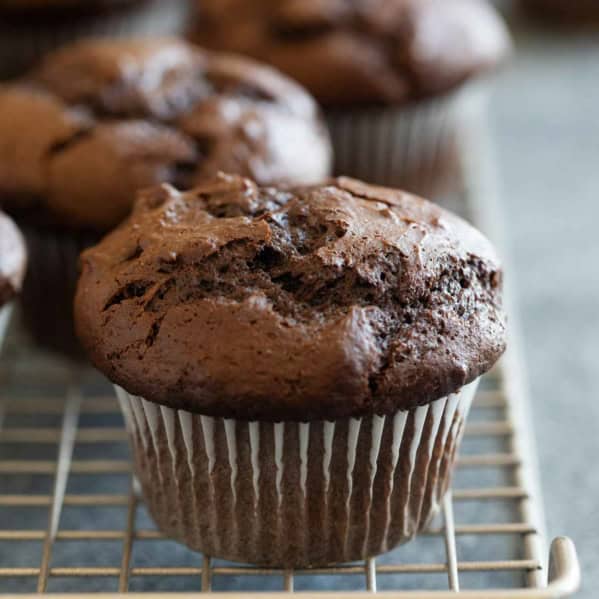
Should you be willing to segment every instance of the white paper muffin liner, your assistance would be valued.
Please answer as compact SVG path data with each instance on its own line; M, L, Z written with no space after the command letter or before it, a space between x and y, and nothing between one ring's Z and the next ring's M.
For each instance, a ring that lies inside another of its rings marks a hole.
M266 423L215 418L167 408L132 395L117 386L116 391L132 441L136 471L147 505L162 532L207 555L236 561L286 567L299 567L357 560L384 552L411 538L430 521L448 487L454 457L477 384L477 380L458 392L424 406L387 416L329 421Z
M86 359L75 333L73 309L73 304L79 273L78 265L80 253L85 249L97 243L101 237L99 233L46 229L23 222L19 223L26 242L28 255L28 267L19 300L24 328L38 346L78 361Z
M440 97L418 101L404 107L373 107L325 111L325 115L332 139L335 159L335 174L354 177L370 183L407 190L430 198L436 193L454 190L459 166L458 159L458 139L463 127L468 126L474 108L479 109L484 96L479 85L469 85L457 91Z
M130 7L107 9L96 14L80 15L60 20L54 19L47 23L33 19L28 23L21 20L16 23L7 18L0 21L0 80L21 74L43 57L46 53L70 42L89 37L163 36L180 34L185 31L190 11L189 0L146 0L135 3Z

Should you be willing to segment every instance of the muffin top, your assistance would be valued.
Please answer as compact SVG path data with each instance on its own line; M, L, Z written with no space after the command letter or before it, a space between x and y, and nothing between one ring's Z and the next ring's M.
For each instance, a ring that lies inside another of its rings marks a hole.
M0 211L0 308L8 302L20 291L25 272L26 262L26 254L24 242L20 233L13 222L4 214Z
M221 175L213 181L184 194L167 185L141 193L130 218L94 248L84 252L75 308L78 334L96 366L112 380L131 393L171 407L216 416L265 420L307 420L389 413L433 401L457 390L489 369L503 352L505 329L501 301L501 270L489 241L462 220L427 201L408 194L343 178L317 186L285 189L261 188L247 179Z
M199 24L194 38L207 47L237 51L268 61L303 84L324 104L333 106L366 103L401 103L447 91L467 79L496 65L507 53L510 43L506 28L495 10L482 0L201 0Z
M330 160L329 141L314 101L297 85L270 68L242 58L203 51L179 40L83 41L50 55L34 72L18 83L0 86L0 203L68 226L105 230L118 223L129 213L136 190L166 181L188 189L199 180L223 169L253 178L265 184L281 183L301 184L318 182L328 175Z

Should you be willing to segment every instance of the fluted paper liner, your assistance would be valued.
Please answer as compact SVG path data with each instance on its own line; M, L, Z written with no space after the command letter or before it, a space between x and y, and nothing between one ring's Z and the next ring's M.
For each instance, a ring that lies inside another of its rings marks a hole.
M237 561L283 567L298 567L352 561L381 553L411 538L432 519L447 489L455 454L477 383L472 383L456 393L424 406L390 415L333 421L266 423L215 418L162 407L116 388L134 450L135 469L149 510L162 532L207 555Z
M480 103L482 96L478 87L468 87L438 98L421 100L402 107L371 107L327 110L325 114L333 145L335 160L335 174L349 176L374 184L403 189L428 197L440 192L454 191L459 170L459 154L458 139L467 123L473 106Z
M84 360L84 354L75 333L73 309L73 304L79 273L78 264L80 253L87 248L98 242L101 236L97 233L56 231L51 229L46 230L23 223L21 228L26 241L29 259L28 268L19 300L22 307L22 315L25 328L37 345L77 360Z

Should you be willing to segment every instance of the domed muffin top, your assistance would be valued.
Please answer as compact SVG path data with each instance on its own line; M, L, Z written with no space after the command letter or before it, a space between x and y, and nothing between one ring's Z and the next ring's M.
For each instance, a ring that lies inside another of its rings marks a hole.
M237 51L268 61L306 86L322 104L337 106L365 103L400 103L446 91L474 75L496 65L509 52L510 40L506 27L492 7L481 0L201 0L199 21L195 39L207 47Z
M15 84L0 86L0 204L49 214L60 224L104 230L116 224L128 214L135 193L139 188L167 181L188 189L199 179L223 169L252 177L263 183L313 183L329 175L330 149L327 134L319 119L316 104L301 88L272 69L242 58L206 52L177 40L82 41L50 55L29 77Z
M0 211L0 307L4 306L10 300L20 291L25 272L26 262L26 254L25 245L22 236L13 222L4 214Z
M226 175L184 194L167 185L141 193L131 217L98 245L84 253L76 301L76 319L79 336L97 367L129 392L168 406L215 416L269 420L311 420L390 412L426 403L453 392L489 369L504 350L504 317L501 306L501 272L493 250L483 236L459 218L416 196L341 178L319 186L283 189L263 188L246 179Z

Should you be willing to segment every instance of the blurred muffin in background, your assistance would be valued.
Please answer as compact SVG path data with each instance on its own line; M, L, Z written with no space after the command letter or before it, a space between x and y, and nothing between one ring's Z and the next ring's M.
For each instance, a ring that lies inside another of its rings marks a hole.
M0 0L0 80L19 75L32 66L46 53L67 43L90 36L105 37L120 37L134 35L166 35L182 33L190 13L190 0Z
M521 0L521 4L530 15L549 22L572 25L595 24L599 23L599 2L596 0Z
M10 302L21 290L26 268L26 253L24 241L14 222L0 211L0 348L1 348L8 323Z
M198 5L199 21L192 35L199 43L211 48L241 52L269 62L301 83L325 106L335 152L335 170L337 174L354 176L372 182L401 187L427 195L442 184L453 163L455 135L466 107L464 83L495 67L508 54L510 39L506 27L492 6L481 0L203 0Z
M331 156L328 135L315 102L302 88L270 68L244 58L205 52L182 41L137 39L120 41L83 41L50 55L37 69L15 84L0 86L0 204L18 220L28 240L31 265L23 293L24 314L31 330L41 344L70 353L78 351L72 327L72 299L76 282L78 254L127 216L137 189L167 181L186 188L222 169L252 177L263 183L314 183L329 175Z

